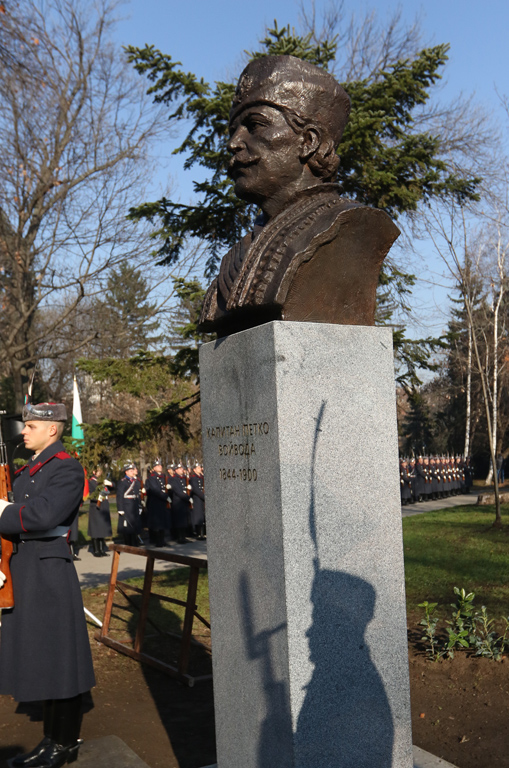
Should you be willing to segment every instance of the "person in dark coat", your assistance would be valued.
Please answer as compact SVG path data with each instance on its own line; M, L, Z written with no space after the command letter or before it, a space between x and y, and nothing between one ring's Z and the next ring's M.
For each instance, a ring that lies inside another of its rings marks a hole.
M43 701L44 738L31 753L15 757L11 765L35 768L57 768L75 760L80 744L81 698L95 683L91 654L79 582L67 541L68 532L83 500L84 472L78 461L65 452L60 439L67 416L64 404L46 403L35 405L27 403L23 410L25 448L34 451L34 456L16 472L13 489L14 504L0 500L0 533L14 538L15 551L10 561L15 606L3 611L0 650L0 694L10 695L17 701Z
M99 466L89 479L89 486L90 502L89 511L88 534L92 541L93 553L94 557L109 556L105 539L112 536L112 532L109 500L108 498L112 484L109 480L105 479L101 482L102 470Z
M168 480L171 487L172 499L172 519L177 532L177 542L182 544L187 542L185 535L185 531L189 524L190 504L190 497L188 492L190 489L183 465L180 462L175 471L175 475Z
M171 510L172 504L172 499L171 478L175 476L175 465L173 462L167 466L166 481L166 487L168 495L168 502L166 522L165 527L168 531L171 536L172 534L172 530L174 526L174 522L172 516Z
M192 507L190 512L191 522L194 535L200 540L204 540L205 520L205 505L203 467L198 463L195 465L194 472L190 478L189 483L191 487L191 493Z
M415 473L416 477L415 484L415 495L416 501L421 502L427 494L427 470L425 470L423 457L420 456L415 467Z
M404 506L411 502L412 497L411 484L411 478L409 474L408 467L408 461L405 459L400 459L400 481L401 503Z
M117 505L117 510L119 515L117 533L122 535L124 540L124 544L128 546L139 546L139 540L138 536L141 532L141 484L137 477L137 469L135 464L129 461L123 467L124 473L124 477L118 482L116 495Z
M165 543L164 535L164 531L168 521L168 492L166 486L166 478L163 472L162 462L160 458L156 458L152 465L152 470L145 483L146 498L147 521L149 532L149 539L151 544L158 547L163 547Z

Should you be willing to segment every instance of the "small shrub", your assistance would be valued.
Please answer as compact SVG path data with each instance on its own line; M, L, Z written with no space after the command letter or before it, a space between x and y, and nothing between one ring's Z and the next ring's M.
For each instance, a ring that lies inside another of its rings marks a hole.
M509 624L509 617L504 617L505 627L503 635L498 635L495 626L495 620L488 616L486 606L482 606L479 612L474 606L475 593L454 587L456 602L449 604L453 610L451 619L446 619L446 636L445 641L438 638L438 628L439 618L434 614L438 604L425 601L417 606L424 609L424 617L418 624L425 627L425 633L421 639L426 645L426 654L431 661L436 661L445 656L453 659L456 650L473 650L475 655L497 660L501 659L508 644Z

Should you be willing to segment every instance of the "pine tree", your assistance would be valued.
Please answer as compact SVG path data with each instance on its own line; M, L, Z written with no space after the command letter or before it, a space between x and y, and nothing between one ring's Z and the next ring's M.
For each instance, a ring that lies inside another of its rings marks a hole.
M97 339L91 347L92 355L102 358L104 356L126 358L133 355L138 351L153 348L163 339L160 329L160 322L157 316L157 304L149 300L150 288L147 280L141 271L125 261L118 269L109 273L104 292L91 310L99 315L101 330Z

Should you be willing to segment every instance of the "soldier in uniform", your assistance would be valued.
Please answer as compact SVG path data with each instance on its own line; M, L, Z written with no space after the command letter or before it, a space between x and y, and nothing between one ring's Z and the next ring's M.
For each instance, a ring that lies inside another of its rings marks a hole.
M205 539L204 533L205 523L205 507L204 484L203 469L200 463L196 463L194 469L194 473L190 478L192 506L191 513L191 524L193 527L193 531L199 540Z
M401 498L401 502L403 506L408 504L412 500L411 482L411 478L408 471L408 461L405 459L400 459L400 480Z
M426 483L427 477L424 466L423 457L419 456L415 469L416 480L415 481L415 499L419 502L423 501L427 491Z
M2 611L2 626L0 648L0 694L10 695L17 701L43 701L44 738L32 752L16 757L11 765L35 768L58 768L76 759L80 744L81 698L95 683L90 648L79 583L67 541L68 533L82 501L85 475L79 462L66 453L60 440L67 417L65 405L53 403L34 404L26 403L22 414L25 425L22 432L26 449L34 451L34 456L16 472L14 483L14 504L0 500L0 533L14 537L17 548L10 561L15 607Z
M430 498L435 501L438 497L438 474L435 457L431 456L429 459L429 474L431 493Z
M163 473L162 462L160 458L156 458L152 465L152 470L146 481L145 486L147 497L146 505L147 513L147 521L149 532L149 539L151 544L158 547L163 547L165 543L164 535L164 531L167 524L167 508L168 492L166 486L166 479Z
M124 544L128 546L139 546L139 535L141 532L141 484L137 477L137 470L136 465L130 461L123 466L124 476L118 483L116 496L117 504L117 508L119 516L117 533L123 536Z
M109 555L106 544L105 539L112 536L112 532L109 501L108 497L112 483L108 480L101 481L102 470L99 466L89 479L90 504L89 512L88 535L92 541L93 553L95 557L107 556Z
M185 536L185 532L189 524L190 502L190 497L188 491L190 490L182 463L179 463L175 471L175 475L169 478L169 483L171 487L172 499L172 518L177 534L177 542L182 544L187 543Z

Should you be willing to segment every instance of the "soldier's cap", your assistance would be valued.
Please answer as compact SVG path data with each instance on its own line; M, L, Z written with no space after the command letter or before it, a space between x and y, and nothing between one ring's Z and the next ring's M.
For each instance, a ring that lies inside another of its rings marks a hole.
M153 468L158 465L163 466L163 463L160 457L156 457L153 461L151 466Z
M123 470L124 472L131 469L136 469L136 465L133 461L129 460L127 461L126 461L123 467Z
M66 406L62 403L46 403L33 404L29 402L23 406L22 417L23 422L33 421L67 422L67 415Z
M256 58L246 66L240 76L232 103L229 119L231 123L241 111L251 106L263 104L291 113L305 120L322 127L337 147L340 141L350 113L350 100L347 93L331 74L307 61L288 55L271 56Z

